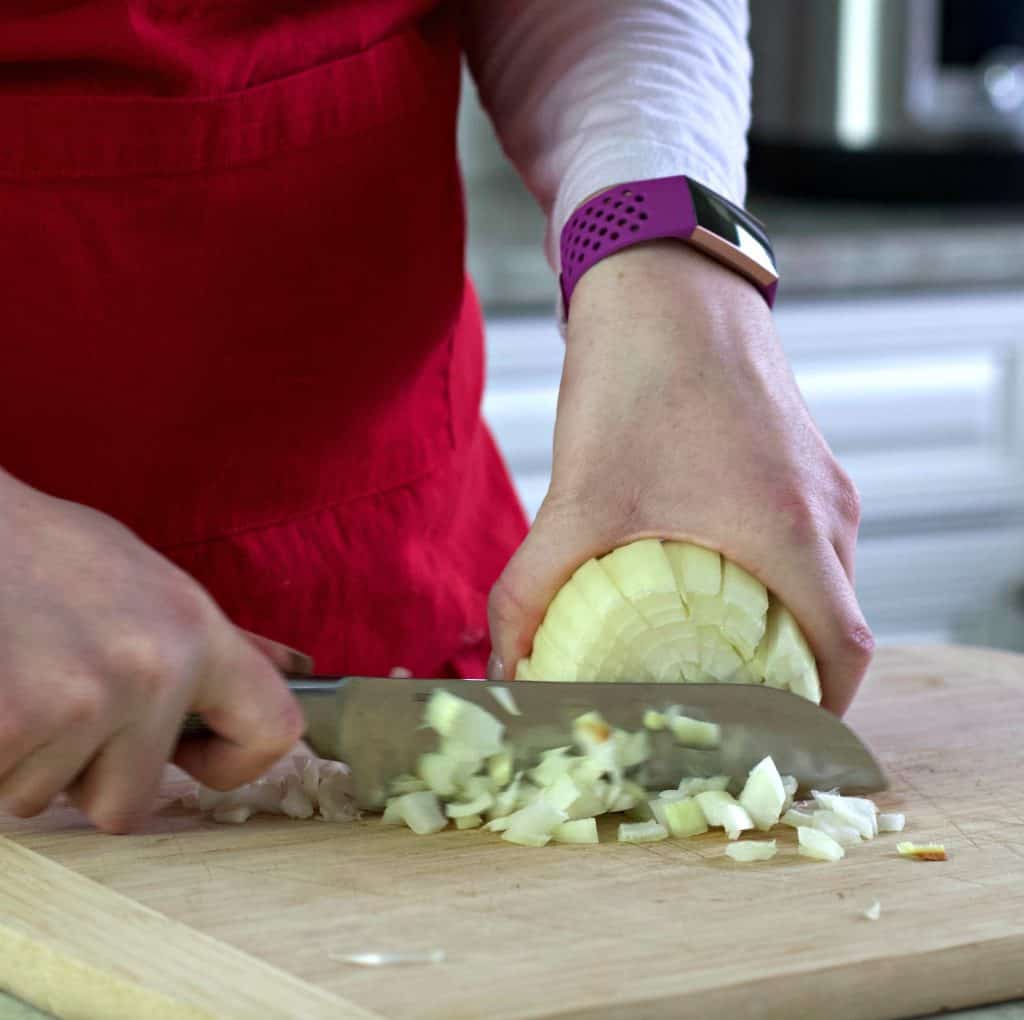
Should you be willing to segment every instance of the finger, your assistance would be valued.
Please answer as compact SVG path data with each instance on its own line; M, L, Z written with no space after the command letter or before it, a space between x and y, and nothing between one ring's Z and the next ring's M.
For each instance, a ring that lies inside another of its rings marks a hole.
M278 671L252 643L232 628L225 631L224 644L211 659L211 666L201 680L190 710L199 713L216 735L181 742L174 753L174 761L201 782L216 789L232 789L256 778L292 749L304 733L305 725L301 709Z
M493 655L488 669L491 680L513 679L517 661L530 653L534 636L553 598L581 563L603 550L586 546L581 540L581 529L571 526L568 518L542 508L527 537L511 559L491 591L488 609Z
M59 735L57 740L39 746L17 764L0 782L0 802L9 813L19 817L31 817L43 812L55 796L69 787L92 759L102 739L101 733L94 730Z
M857 539L857 531L838 530L833 539L833 547L851 585L855 585L855 566Z
M70 800L87 815L97 828L110 833L120 834L136 831L142 827L149 815L158 793L164 769L176 735L175 726L169 717L154 719L150 716L145 725L128 727L113 736L68 789Z
M51 735L48 731L17 718L10 709L0 709L4 713L0 718L0 785L6 780L7 776L14 772L22 761L48 742Z
M808 640L817 661L823 694L822 706L841 716L847 710L870 664L874 643L843 565L831 544L823 540L798 551L789 546L784 557L767 569L763 579L793 614Z
M280 670L285 673L307 676L314 672L314 660L306 654L288 646L265 637L239 628L240 632Z

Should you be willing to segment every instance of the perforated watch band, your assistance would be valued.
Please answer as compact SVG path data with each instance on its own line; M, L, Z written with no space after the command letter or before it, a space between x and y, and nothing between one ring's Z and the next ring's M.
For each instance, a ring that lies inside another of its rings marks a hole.
M752 281L770 306L774 303L778 282L772 250L763 227L753 216L685 175L619 184L589 200L572 214L560 237L561 272L560 281L565 310L568 315L571 296L581 277L600 260L636 243L669 237L691 244Z

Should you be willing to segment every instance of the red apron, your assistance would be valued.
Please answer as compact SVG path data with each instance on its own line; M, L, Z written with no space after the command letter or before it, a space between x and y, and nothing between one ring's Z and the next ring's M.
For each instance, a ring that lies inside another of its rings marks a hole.
M422 675L482 675L488 650L485 606L488 590L525 531L524 517L480 412L483 355L480 313L463 271L464 221L455 143L460 61L454 9L435 0L13 0L0 11L0 465L38 489L109 512L198 579L238 624L312 653L320 670L382 674L399 665Z

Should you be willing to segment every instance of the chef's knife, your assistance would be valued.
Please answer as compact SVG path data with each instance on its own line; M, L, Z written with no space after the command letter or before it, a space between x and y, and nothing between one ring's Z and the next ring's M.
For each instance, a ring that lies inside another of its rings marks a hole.
M883 770L859 737L835 715L792 693L756 685L728 684L572 683L517 681L506 685L482 681L354 677L336 678L290 678L287 682L303 708L307 725L306 740L317 755L345 762L352 770L358 806L372 810L383 806L391 779L403 773L415 773L420 755L437 747L438 735L423 726L424 706L435 690L445 689L494 713L506 726L505 740L514 750L517 767L529 767L546 749L572 744L572 720L595 709L613 726L632 731L641 729L644 711L678 706L684 715L720 725L721 743L714 749L698 750L677 746L669 732L651 732L652 756L642 781L651 789L674 787L683 776L730 775L739 786L755 763L770 754L781 774L796 776L802 790L838 788L849 794L874 792L888 787ZM521 714L510 715L494 696L495 688L506 688ZM182 733L202 731L202 723L190 716Z

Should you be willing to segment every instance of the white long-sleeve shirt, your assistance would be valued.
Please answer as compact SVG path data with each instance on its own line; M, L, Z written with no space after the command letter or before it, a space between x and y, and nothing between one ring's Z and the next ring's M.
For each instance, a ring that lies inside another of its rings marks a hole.
M593 193L623 181L686 174L740 204L745 192L746 133L749 122L751 61L747 40L749 14L746 0L468 0L464 43L482 103L490 115L503 148L548 216L546 251L552 266L558 272L558 237L571 212Z

